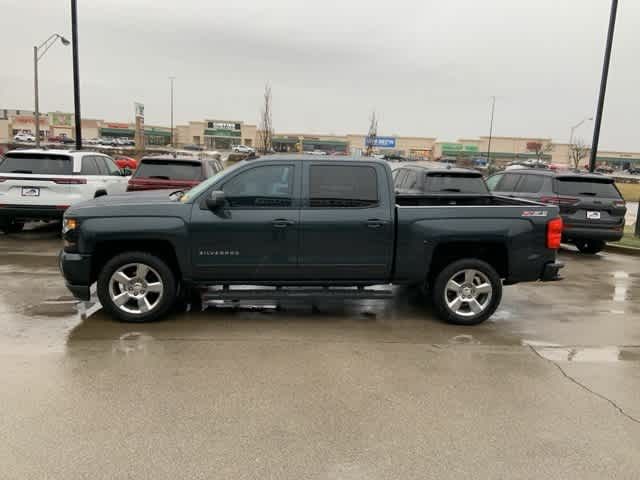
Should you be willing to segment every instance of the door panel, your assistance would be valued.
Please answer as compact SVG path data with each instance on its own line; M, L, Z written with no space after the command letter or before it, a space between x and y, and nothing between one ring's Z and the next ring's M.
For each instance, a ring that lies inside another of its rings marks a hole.
M308 280L374 280L385 279L389 275L393 251L393 224L385 172L371 165L325 165L307 162L303 176L303 196L305 203L300 215L301 226L300 237L300 278Z
M227 205L214 213L201 204L194 204L190 226L192 251L191 256L196 279L212 281L219 280L242 280L248 283L252 280L289 280L297 278L298 251L300 216L299 202L300 192L299 168L293 162L252 166L241 171L221 187L227 197Z

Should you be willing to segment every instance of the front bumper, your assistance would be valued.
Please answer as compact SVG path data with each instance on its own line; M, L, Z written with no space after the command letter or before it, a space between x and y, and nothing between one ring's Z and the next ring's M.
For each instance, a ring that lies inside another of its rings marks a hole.
M540 280L544 282L562 280L562 278L559 274L559 271L564 267L564 263L555 261L548 263L544 266Z
M59 268L64 277L66 286L76 298L86 301L90 300L91 270L91 256L61 251L59 255Z

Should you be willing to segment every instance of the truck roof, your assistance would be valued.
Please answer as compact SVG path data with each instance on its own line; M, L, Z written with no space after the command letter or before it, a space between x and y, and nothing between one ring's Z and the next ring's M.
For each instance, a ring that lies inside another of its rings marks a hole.
M378 164L385 165L389 163L385 160L369 157L359 157L336 155L318 155L293 153L289 154L285 153L279 154L272 154L245 160L250 162L276 160L309 160L327 162L334 162L338 163L348 161L376 163Z
M464 168L456 167L449 167L436 166L434 167L425 165L407 164L402 164L397 166L394 170L396 169L405 168L424 171L428 174L434 174L438 175L442 174L446 174L454 176L456 175L473 176L482 177L482 173L476 170Z

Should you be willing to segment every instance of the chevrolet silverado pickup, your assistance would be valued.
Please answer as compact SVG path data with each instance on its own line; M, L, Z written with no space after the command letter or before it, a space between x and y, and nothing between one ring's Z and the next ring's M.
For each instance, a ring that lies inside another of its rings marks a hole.
M105 310L120 321L141 322L162 318L187 292L199 292L202 298L242 299L243 295L278 295L377 298L379 285L401 284L425 287L439 317L454 324L473 325L490 318L500 303L503 286L520 282L557 280L562 264L555 261L563 230L557 206L485 194L395 195L390 166L383 160L280 155L240 162L186 192L150 192L101 197L68 208L63 221L64 247L60 255L60 266L69 290L80 300L90 300L90 286L97 282L97 297ZM237 286L257 286L263 290L242 289Z

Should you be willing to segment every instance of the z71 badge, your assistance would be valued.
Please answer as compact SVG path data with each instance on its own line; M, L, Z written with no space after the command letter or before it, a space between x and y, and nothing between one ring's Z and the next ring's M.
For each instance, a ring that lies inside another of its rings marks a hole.
M548 216L548 212L546 211L523 211L521 216L524 217L544 217Z

